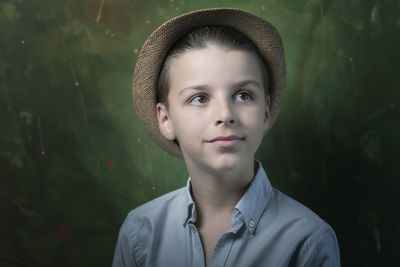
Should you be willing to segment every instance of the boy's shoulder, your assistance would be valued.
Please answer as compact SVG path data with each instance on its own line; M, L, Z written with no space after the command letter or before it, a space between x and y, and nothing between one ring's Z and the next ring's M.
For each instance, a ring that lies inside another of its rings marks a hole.
M273 193L268 202L262 221L267 222L272 227L285 228L290 231L300 233L304 236L311 235L316 232L334 232L330 225L326 222L313 211L298 201L285 194L273 187Z
M126 218L125 223L141 220L145 220L148 222L154 221L165 220L169 216L179 216L180 211L184 211L188 208L184 206L188 204L187 195L187 187L185 186L174 190L158 197L145 203L140 205L129 212Z

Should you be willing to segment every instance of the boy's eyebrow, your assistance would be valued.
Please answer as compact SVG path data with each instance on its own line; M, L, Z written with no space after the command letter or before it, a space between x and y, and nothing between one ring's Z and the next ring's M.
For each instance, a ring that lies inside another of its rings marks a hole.
M254 80L250 79L245 79L247 80L240 81L232 85L236 88L245 86L249 84L253 84L262 89L262 85L258 82ZM205 84L201 84L199 85L195 85L186 87L181 90L178 95L180 95L179 96L183 94L183 92L189 89L199 90L203 90L209 88L209 86Z
M199 90L201 90L209 88L209 86L208 85L204 85L200 84L201 85L195 85L186 87L181 90L178 95L180 96L186 91L190 89Z
M235 84L234 83L234 87L240 87L245 86L249 84L253 84L260 88L261 89L263 88L261 84L260 83L256 81L251 79L246 79L248 80L244 80L239 82Z

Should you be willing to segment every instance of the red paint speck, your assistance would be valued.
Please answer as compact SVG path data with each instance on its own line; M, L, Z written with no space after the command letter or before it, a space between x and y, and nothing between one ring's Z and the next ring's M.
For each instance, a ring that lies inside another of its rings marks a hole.
M92 262L94 266L100 266L94 259L94 258L89 255L72 237L70 234L68 227L64 225L60 225L57 230L58 234L65 238L66 238L70 239L76 248L77 248ZM66 258L69 257L69 253L65 255Z
M112 165L110 160L108 158L107 161L107 166L109 170L112 170Z
M67 226L63 225L59 226L57 231L58 233L59 234L65 238L71 238L69 230Z

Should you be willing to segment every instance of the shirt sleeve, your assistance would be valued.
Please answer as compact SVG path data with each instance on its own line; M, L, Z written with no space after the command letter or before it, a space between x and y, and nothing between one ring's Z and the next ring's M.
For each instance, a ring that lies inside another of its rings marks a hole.
M334 231L328 224L313 233L305 242L300 250L299 261L296 266L307 267L340 267L340 256L338 244L336 236Z
M113 260L112 267L137 267L138 265L135 258L133 246L134 241L132 235L132 230L129 226L128 220L126 219L121 227L119 234L118 239L116 246Z

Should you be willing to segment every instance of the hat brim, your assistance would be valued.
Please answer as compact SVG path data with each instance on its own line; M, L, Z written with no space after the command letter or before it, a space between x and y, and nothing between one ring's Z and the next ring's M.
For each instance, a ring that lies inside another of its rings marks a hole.
M272 24L260 17L242 10L231 8L212 8L199 10L183 14L165 22L152 33L145 42L138 56L133 76L133 98L135 110L144 128L151 138L163 149L170 154L177 157L182 157L181 149L175 142L168 140L162 136L159 129L156 106L157 98L157 87L158 79L165 56L178 39L198 27L208 25L219 25L230 26L244 34L257 46L261 55L263 56L269 72L270 82L269 92L271 100L269 125L267 131L270 129L277 118L282 105L285 91L286 81L286 75L285 56L283 44L279 33Z

